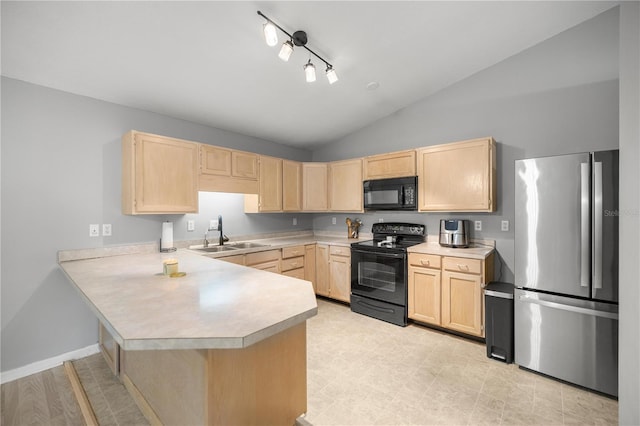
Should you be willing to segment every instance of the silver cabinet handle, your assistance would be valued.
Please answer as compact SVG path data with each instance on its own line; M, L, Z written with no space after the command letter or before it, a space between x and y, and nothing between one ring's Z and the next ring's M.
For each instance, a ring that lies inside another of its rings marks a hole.
M590 208L589 204L590 192L590 167L589 163L581 163L581 234L580 232L581 242L580 271L580 285L583 287L589 287L590 267L589 258L591 254L590 241Z
M602 233L603 211L602 175L602 162L593 162L593 192L594 196L593 201L593 275L592 281L594 289L602 289L602 250L603 238Z

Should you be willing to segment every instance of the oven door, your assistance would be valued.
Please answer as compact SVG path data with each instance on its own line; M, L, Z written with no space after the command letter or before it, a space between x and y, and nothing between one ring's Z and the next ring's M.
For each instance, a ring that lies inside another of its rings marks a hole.
M365 250L352 247L351 252L351 292L356 295L387 302L406 307L407 301L407 287L406 280L407 276L406 253L394 253L381 250Z

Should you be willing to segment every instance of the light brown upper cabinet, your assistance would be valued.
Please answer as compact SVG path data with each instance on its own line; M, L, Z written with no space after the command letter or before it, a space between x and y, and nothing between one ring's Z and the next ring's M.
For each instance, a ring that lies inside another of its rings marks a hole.
M134 131L129 131L122 137L122 214L171 214L194 213L198 212L198 144L186 141Z
M283 167L283 176L282 209L287 212L292 211L302 211L302 163L288 160L283 160L282 169Z
M302 163L303 193L303 211L327 211L328 207L328 194L327 190L328 172L327 163L310 162Z
M259 156L259 194L245 194L245 202L244 207L245 213L272 212L277 212L282 211L283 160L278 158L263 156Z
M416 176L416 150L408 150L365 157L363 167L363 180Z
M496 208L496 155L495 142L491 137L483 138L422 148L417 151L417 158L419 185L419 211L474 212L493 212Z
M245 193L252 194L257 194L259 189L258 184L258 155L253 153L228 149L210 145L200 144L200 168L199 183L201 191Z
M362 172L362 159L357 159L338 161L329 163L329 189L328 193L329 197L329 203L328 207L330 211L359 212L363 212L363 195Z

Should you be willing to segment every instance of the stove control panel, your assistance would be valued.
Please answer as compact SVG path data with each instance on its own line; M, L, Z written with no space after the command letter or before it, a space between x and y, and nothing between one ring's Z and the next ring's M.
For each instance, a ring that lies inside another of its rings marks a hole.
M381 223L374 223L372 227L372 234L385 234L408 235L424 236L426 232L426 226L422 224L401 223L387 222Z

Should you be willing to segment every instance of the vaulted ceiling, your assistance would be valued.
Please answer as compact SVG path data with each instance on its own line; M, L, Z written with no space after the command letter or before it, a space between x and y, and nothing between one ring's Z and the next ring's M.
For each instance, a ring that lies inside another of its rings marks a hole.
M310 148L340 138L605 11L618 3L607 1L470 1L334 1L262 2L250 1L150 2L62 2L2 1L2 76L162 114L302 148ZM324 64L299 47L286 64L278 58L279 45L286 40L280 32L277 46L268 48L261 33L264 19L257 15L258 9L288 31L306 30L308 46L334 65L340 81L330 86L324 76ZM315 63L319 80L306 84L302 67L310 58ZM375 83L379 88L370 91L368 83Z

